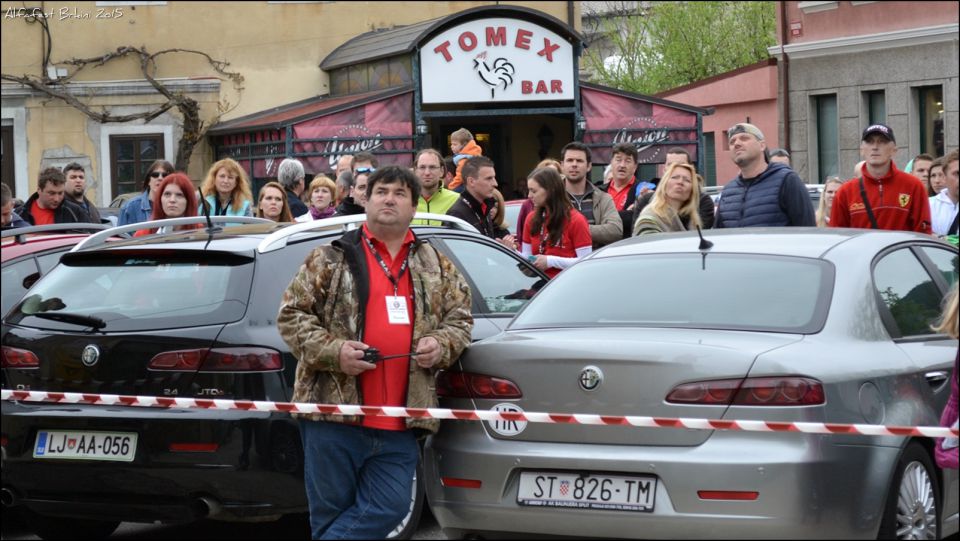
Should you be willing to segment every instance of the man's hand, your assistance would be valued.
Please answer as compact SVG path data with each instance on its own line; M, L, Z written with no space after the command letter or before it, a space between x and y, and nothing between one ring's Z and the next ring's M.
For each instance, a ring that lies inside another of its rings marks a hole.
M441 360L442 350L436 338L430 336L419 339L416 350L417 356L415 357L418 365L422 368L428 369Z
M350 376L357 376L365 371L375 369L377 365L362 360L364 355L364 352L369 346L360 342L347 340L344 343L339 352L339 362L341 371Z
M517 250L518 248L516 238L513 234L509 234L501 238L495 240L511 250Z

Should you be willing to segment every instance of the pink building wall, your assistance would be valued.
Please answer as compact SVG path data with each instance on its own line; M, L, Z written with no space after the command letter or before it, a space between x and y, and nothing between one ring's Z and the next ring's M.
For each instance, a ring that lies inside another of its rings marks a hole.
M758 127L764 134L768 148L778 147L777 67L775 60L768 60L658 94L657 97L705 108L714 108L714 114L703 117L703 133L714 133L717 185L724 185L739 174L737 166L732 162L725 137L726 130L735 123L748 121Z
M847 1L833 2L836 8L819 11L808 9L806 14L799 7L800 2L785 2L788 25L786 35L786 44L806 43L835 38L880 33L956 23L960 20L960 12L956 1L926 1L922 2L910 1L883 1L882 9L878 9L880 2L855 3ZM777 34L779 42L782 27L781 13L778 6L777 13ZM796 30L792 25L800 24L800 36L793 35ZM944 12L950 15L944 18Z

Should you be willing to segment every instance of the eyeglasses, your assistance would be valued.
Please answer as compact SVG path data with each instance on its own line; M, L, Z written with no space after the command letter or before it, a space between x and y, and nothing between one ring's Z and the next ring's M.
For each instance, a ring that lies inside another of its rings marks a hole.
M361 167L356 169L355 168L354 174L371 174L376 171L376 169L371 167Z
M163 178L168 175L171 174L164 171L153 171L148 175L152 178Z
M415 168L419 171L436 171L441 169L441 167L439 166L418 166Z

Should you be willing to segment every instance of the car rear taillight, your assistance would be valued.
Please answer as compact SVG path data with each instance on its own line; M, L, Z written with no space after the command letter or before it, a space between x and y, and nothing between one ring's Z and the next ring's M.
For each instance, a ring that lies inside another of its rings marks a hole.
M26 369L39 368L40 363L38 357L32 352L28 350L20 349L7 346L2 346L2 368L9 368Z
M494 399L521 398L522 394L518 386L510 380L486 375L466 372L448 371L441 371L437 377L437 393L439 397L450 398L489 398Z
M666 397L667 403L684 404L754 406L805 406L825 404L825 397L822 384L815 379L803 377L786 376L705 381L688 383L677 386Z
M251 347L234 347L232 348L208 348L163 352L153 357L148 365L148 369L162 371L236 372L252 372L277 371L282 369L282 362L280 353L272 349Z

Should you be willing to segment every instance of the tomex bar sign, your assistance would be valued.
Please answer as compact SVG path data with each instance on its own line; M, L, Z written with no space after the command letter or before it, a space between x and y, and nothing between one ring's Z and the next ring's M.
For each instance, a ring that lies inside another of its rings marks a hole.
M557 34L541 26L527 21L503 18L492 18L470 21L446 30L421 46L420 52L422 103L482 103L512 101L574 100L574 53L572 44Z

